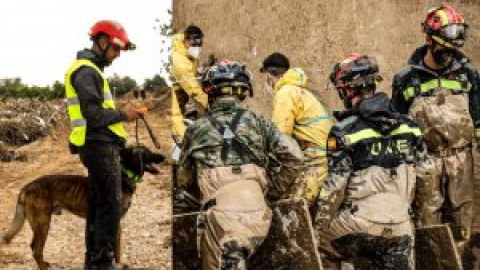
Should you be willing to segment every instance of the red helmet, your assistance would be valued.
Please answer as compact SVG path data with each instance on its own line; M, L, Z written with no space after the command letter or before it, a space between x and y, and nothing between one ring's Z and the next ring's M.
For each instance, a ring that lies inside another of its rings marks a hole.
M119 23L113 20L102 20L95 23L91 28L89 34L92 37L96 37L97 35L102 33L107 35L110 39L110 43L116 44L123 50L134 50L136 47L129 39L127 34L123 26Z
M446 4L441 5L443 6L429 10L425 22L422 24L423 32L430 36L439 43L448 47L461 47L464 43L467 35L468 25L464 23L463 17L453 8Z

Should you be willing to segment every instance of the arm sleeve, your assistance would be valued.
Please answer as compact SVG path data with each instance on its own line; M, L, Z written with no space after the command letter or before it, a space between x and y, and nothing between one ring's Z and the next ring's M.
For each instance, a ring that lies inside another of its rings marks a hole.
M475 132L476 137L480 139L480 77L477 70L472 67L469 67L469 80L472 85L472 87L469 93L469 108L471 116L474 122Z
M269 196L274 199L277 199L287 197L294 192L293 187L297 179L304 170L303 159L303 153L294 139L284 134L272 123L266 120L262 120L267 131L266 135L267 141L267 149L270 159L268 171L270 176L270 181Z
M173 180L176 180L175 187L187 187L195 181L196 177L196 170L195 166L194 161L191 156L191 148L190 143L192 139L192 130L190 126L185 133L185 138L182 144L181 153L178 165L178 178Z
M348 150L343 144L341 139L342 137L338 127L334 127L330 133L328 139L329 150L327 155L328 159L328 176L321 190L320 195L317 200L317 204L318 210L314 218L314 227L323 230L328 227L343 203L347 186L353 170L352 160Z
M293 128L295 120L295 98L289 86L285 86L277 92L274 99L272 118L272 120L281 132L287 135L291 136L293 132Z
M396 75L393 80L392 89L392 95L391 102L396 111L397 111L402 114L407 114L409 110L410 104L406 101L404 96L403 93L405 87L403 83L401 81L398 75Z
M183 121L184 119L179 106L175 91L173 89L172 92L172 99L171 103L172 107L171 109L172 129L172 134L174 137L177 143L181 143L186 130L186 127Z
M175 80L185 92L199 104L204 108L207 108L208 101L208 97L203 91L200 84L195 77L196 71L193 67L194 65L188 62L189 60L175 55L173 56L172 75Z
M104 100L103 95L103 79L92 67L80 67L72 76L72 85L77 93L82 113L87 122L87 127L96 128L106 127L112 124L124 121L127 119L127 114L119 110L103 108L102 104Z

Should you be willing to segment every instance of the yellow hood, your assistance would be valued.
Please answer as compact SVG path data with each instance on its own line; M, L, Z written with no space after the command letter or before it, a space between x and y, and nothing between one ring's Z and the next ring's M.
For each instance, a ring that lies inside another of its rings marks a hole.
M173 52L178 53L180 54L188 57L188 51L183 42L185 38L184 34L182 33L178 33L180 34L175 34L172 39L172 42Z
M292 68L287 71L280 79L276 84L275 87L275 92L277 92L285 85L294 85L303 88L305 88L307 83L308 78L304 72L301 68Z

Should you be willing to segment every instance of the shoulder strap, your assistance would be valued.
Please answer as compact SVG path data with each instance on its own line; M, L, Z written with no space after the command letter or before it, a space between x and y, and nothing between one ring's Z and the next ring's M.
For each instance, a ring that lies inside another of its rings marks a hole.
M235 132L242 116L246 110L238 110L232 120L228 125L223 125L211 115L207 117L212 125L222 136L223 143L222 147L221 156L222 161L225 163L229 152L232 147L235 150L239 153L240 148L236 145L239 143L234 140L235 136ZM242 162L246 163L245 155L240 155Z

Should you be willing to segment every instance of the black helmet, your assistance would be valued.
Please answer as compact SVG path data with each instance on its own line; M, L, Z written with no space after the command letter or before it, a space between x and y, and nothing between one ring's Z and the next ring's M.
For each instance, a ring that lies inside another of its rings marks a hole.
M366 92L375 92L377 82L382 81L382 77L379 74L379 68L375 58L364 55L352 54L341 62L335 65L331 74L330 75L330 79L339 93L340 98L343 100L347 108L351 106L349 99L347 96L346 89L352 89L358 94Z
M204 73L202 77L202 88L204 92L210 96L225 95L236 95L245 97L245 92L249 91L250 96L253 96L253 91L251 83L251 73L245 66L237 62L226 59L223 59L209 68L209 70Z
M365 55L361 56L357 54L351 55L341 62L335 65L331 74L330 77L331 82L335 85L336 88L346 88L344 87L354 88L363 87L376 84L376 82L381 81L381 77L379 74L379 70L377 62L374 57L370 57Z

